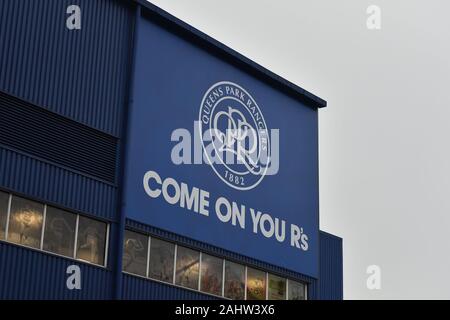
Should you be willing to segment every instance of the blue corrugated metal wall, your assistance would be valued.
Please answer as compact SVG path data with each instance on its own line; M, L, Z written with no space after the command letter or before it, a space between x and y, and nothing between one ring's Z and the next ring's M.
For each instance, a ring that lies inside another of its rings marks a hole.
M66 286L66 278L67 280L66 268L70 265L75 263L64 258L43 253L15 245L0 242L0 299L111 299L112 273L100 267L92 266L80 263L76 263L81 269L82 280L81 285L83 290L69 290Z
M116 191L114 186L99 181L76 173L72 171L59 167L29 156L0 146L0 186L12 191L39 199L47 203L54 203L64 207L91 214L106 219L115 219L115 207Z
M75 121L113 136L120 139L123 115L127 101L129 68L134 20L134 5L131 1L113 0L2 0L0 4L0 90ZM29 249L0 241L0 298L54 299L113 299L113 286L114 254L117 250L116 238L118 217L117 204L118 186L68 168L62 164L56 164L10 147L0 146L0 188L44 202L97 217L111 222L107 268L98 267ZM80 265L82 277L82 289L70 291L66 287L66 267L72 264ZM70 31L66 27L67 10L68 5L79 5L81 9L81 30ZM118 173L119 154L111 160Z
M318 298L322 300L343 300L343 255L342 238L330 234L322 231L320 231L320 260L319 264L320 266L318 286Z
M0 90L4 91L98 129L116 136L120 134L122 110L126 99L126 86L129 57L129 44L131 33L133 11L129 9L130 1L92 0L47 0L43 1L25 0L1 0L0 5ZM70 30L66 28L66 10L69 5L79 5L81 9L81 30Z
M174 286L167 285L162 283L125 274L123 277L123 299L134 300L150 300L154 299L159 300L195 300L199 299L208 300L217 299L212 296Z

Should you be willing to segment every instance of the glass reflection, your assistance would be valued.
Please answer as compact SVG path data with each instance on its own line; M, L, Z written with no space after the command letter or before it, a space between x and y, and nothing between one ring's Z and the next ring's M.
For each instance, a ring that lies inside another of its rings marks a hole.
M262 271L251 268L247 268L247 300L262 300L266 299L266 273Z
M36 202L17 197L12 197L11 209L8 233L8 240L12 242L36 248L40 248L44 205L40 204Z
M289 300L305 300L306 298L306 288L304 284L295 281L289 280L289 284L288 286L289 290L288 297Z
M176 275L176 284L189 288L198 290L199 264L199 252L193 250L185 247L177 246Z
M148 237L138 233L127 230L125 230L124 240L123 257L123 269L124 271L144 276L146 276L147 255L148 251Z
M222 259L205 254L202 254L201 273L201 291L217 295L222 295L222 283L223 265L223 261Z
M83 260L96 264L103 265L104 263L105 251L106 229L106 224L102 222L80 216L79 219L78 235L77 244L77 258Z
M269 274L268 277L268 299L271 300L285 300L286 298L286 279L273 275Z
M225 261L225 275L224 292L224 296L231 299L238 300L243 300L245 297L245 266L229 261Z
M151 240L150 256L149 271L149 277L158 280L171 283L173 282L174 264L174 259L175 245L171 243L152 237Z
M44 235L44 242L43 249L55 253L70 257L73 257L74 253L76 219L76 215L70 213L65 211L47 206Z

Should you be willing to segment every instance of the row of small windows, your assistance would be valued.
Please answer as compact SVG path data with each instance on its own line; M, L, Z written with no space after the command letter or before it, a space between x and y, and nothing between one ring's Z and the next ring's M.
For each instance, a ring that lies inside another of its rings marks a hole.
M104 266L106 263L105 259L106 255L108 226L106 223L100 221L75 214L40 203L19 197L6 193L0 191L0 239L67 257L73 258L95 264Z
M259 270L203 253L192 249L134 232L125 229L123 261L123 271L129 273L203 292L231 299L264 300L306 300L306 284L284 278Z
M123 262L123 270L129 273L231 299L269 300L306 300L306 284L287 279L256 269L226 260L152 237L125 230ZM108 230L108 224L37 202L0 191L0 239L25 246L103 266L106 265Z

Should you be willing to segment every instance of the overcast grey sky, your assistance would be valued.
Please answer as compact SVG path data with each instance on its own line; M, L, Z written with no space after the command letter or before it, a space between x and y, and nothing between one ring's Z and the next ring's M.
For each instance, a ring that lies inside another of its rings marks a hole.
M393 0L376 1L354 0L331 1L281 0L233 0L223 1L197 0L152 0L155 4L269 69L326 100L329 107L320 110L320 209L321 229L344 237L344 294L346 299L450 298L450 152L449 148L450 122L450 2L443 0ZM368 290L366 286L366 267L373 264L380 265L382 274L381 290ZM381 30L368 30L366 26L366 8L373 3L381 8Z

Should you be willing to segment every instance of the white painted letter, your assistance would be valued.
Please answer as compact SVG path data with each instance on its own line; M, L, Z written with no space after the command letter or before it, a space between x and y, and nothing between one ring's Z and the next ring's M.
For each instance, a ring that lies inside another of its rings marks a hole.
M159 189L154 190L150 189L149 182L150 179L152 178L156 181L158 185L161 185L162 182L160 177L156 172L152 171L149 171L145 173L143 181L144 190L150 197L155 198L159 197L161 193L161 190Z

